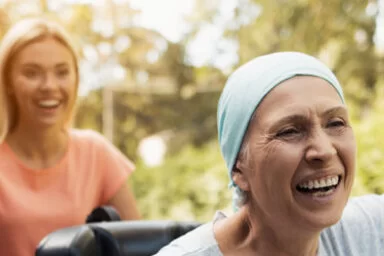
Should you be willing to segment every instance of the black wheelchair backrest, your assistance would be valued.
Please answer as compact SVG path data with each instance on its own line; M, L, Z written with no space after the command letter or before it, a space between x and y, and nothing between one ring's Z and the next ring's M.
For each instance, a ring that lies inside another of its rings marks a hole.
M201 224L197 222L183 222L167 221L123 221L94 223L73 227L61 229L48 235L42 240L37 249L35 256L104 256L149 256L155 254L163 247L175 239L194 229Z

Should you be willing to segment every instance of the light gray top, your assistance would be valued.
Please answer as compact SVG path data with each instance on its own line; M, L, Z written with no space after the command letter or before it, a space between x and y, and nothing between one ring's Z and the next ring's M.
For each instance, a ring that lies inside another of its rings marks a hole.
M384 195L367 195L350 199L344 211L341 219L338 223L323 231L320 238L318 256L380 256L384 255ZM213 232L213 225L216 220L226 217L220 211L215 217L213 221L205 224L175 240L165 247L160 250L155 256L223 256L219 248Z

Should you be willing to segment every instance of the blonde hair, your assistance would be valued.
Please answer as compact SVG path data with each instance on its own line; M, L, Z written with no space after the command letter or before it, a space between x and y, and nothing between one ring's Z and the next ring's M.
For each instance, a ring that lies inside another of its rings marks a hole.
M49 37L53 38L65 46L72 53L74 60L76 76L76 94L78 89L79 79L79 74L78 59L75 48L68 34L60 24L54 21L46 18L27 18L18 22L11 27L1 40L0 47L0 143L2 143L16 123L16 116L17 114L15 102L13 102L9 96L9 77L10 69L13 57L26 46L32 43L43 39ZM67 124L69 125L72 119L73 109L71 109Z

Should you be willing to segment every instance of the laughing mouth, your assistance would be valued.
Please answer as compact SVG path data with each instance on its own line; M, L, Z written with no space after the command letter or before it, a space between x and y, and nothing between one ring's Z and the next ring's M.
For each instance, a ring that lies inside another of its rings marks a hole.
M296 187L297 190L302 193L319 195L319 196L323 195L324 196L329 194L333 192L337 187L340 183L341 179L341 175L333 175L335 176L331 176L324 178L314 180L310 180L299 184Z
M60 101L58 100L42 100L38 102L39 107L48 109L52 109L58 107L60 105Z

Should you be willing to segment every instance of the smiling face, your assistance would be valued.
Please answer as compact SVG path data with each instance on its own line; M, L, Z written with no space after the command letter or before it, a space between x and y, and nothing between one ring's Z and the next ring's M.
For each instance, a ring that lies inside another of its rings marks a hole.
M265 222L276 227L295 228L304 228L314 230L320 230L335 223L339 220L350 193L354 178L356 146L353 132L349 122L347 110L334 88L323 79L307 76L303 76L290 79L282 83L271 91L260 104L255 113L255 119L251 123L246 137L248 145L247 154L238 158L233 176L235 183L249 194L250 199L248 203L261 214Z
M10 96L14 100L17 107L17 119L16 124L31 127L49 127L56 125L62 128L68 120L72 110L75 100L77 83L74 57L68 48L52 37L47 37L29 44L20 50L12 60L9 80L11 86L10 91Z

